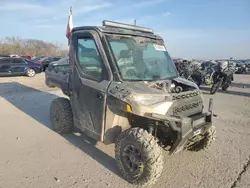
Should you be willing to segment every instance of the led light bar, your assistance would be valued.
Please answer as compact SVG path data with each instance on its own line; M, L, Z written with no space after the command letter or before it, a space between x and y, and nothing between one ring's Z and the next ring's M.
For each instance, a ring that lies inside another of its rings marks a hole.
M149 33L154 33L153 29L142 27L133 25L120 23L106 20L103 21L103 26L110 27L118 28L127 29L131 30L144 32Z

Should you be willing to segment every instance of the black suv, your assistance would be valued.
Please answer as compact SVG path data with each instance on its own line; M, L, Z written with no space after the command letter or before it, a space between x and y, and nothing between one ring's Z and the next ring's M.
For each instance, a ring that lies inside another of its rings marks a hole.
M50 87L60 87L61 84L67 86L68 82L69 70L69 57L67 56L58 61L50 63L48 67L45 72L45 81L47 86ZM60 83L59 85L56 83Z
M39 63L42 69L42 71L45 71L49 64L52 62L60 60L62 57L45 57L37 61L38 65Z
M41 72L41 68L40 65L37 64L30 60L26 59L11 57L0 57L0 76L15 75L26 75L30 77L36 76L35 75L36 73L40 73Z

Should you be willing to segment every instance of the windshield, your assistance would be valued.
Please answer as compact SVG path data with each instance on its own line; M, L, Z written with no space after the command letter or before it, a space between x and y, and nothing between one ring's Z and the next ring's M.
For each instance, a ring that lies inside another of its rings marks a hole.
M45 57L38 60L38 61L42 62L48 58L49 57Z
M23 59L27 62L30 63L36 63L32 60L28 59Z
M142 37L120 36L108 35L107 38L112 50L116 60L116 62L123 80L134 81L153 81L158 80L169 79L178 76L175 66L167 51L166 50L164 45L162 41L158 41Z

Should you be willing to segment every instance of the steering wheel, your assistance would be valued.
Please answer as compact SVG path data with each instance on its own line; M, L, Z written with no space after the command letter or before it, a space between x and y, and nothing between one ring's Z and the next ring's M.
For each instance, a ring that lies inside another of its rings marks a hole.
M120 68L121 72L124 76L132 78L130 77L138 77L138 73L136 69L134 68L136 67L126 66L121 66Z
M132 77L136 76L137 78L138 73L134 67L131 67L127 69L125 73L128 77Z

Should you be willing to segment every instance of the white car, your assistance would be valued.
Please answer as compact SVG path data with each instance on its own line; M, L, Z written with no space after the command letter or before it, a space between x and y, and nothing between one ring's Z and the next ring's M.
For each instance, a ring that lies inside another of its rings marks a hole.
M10 54L10 57L21 57L18 55L14 54Z

